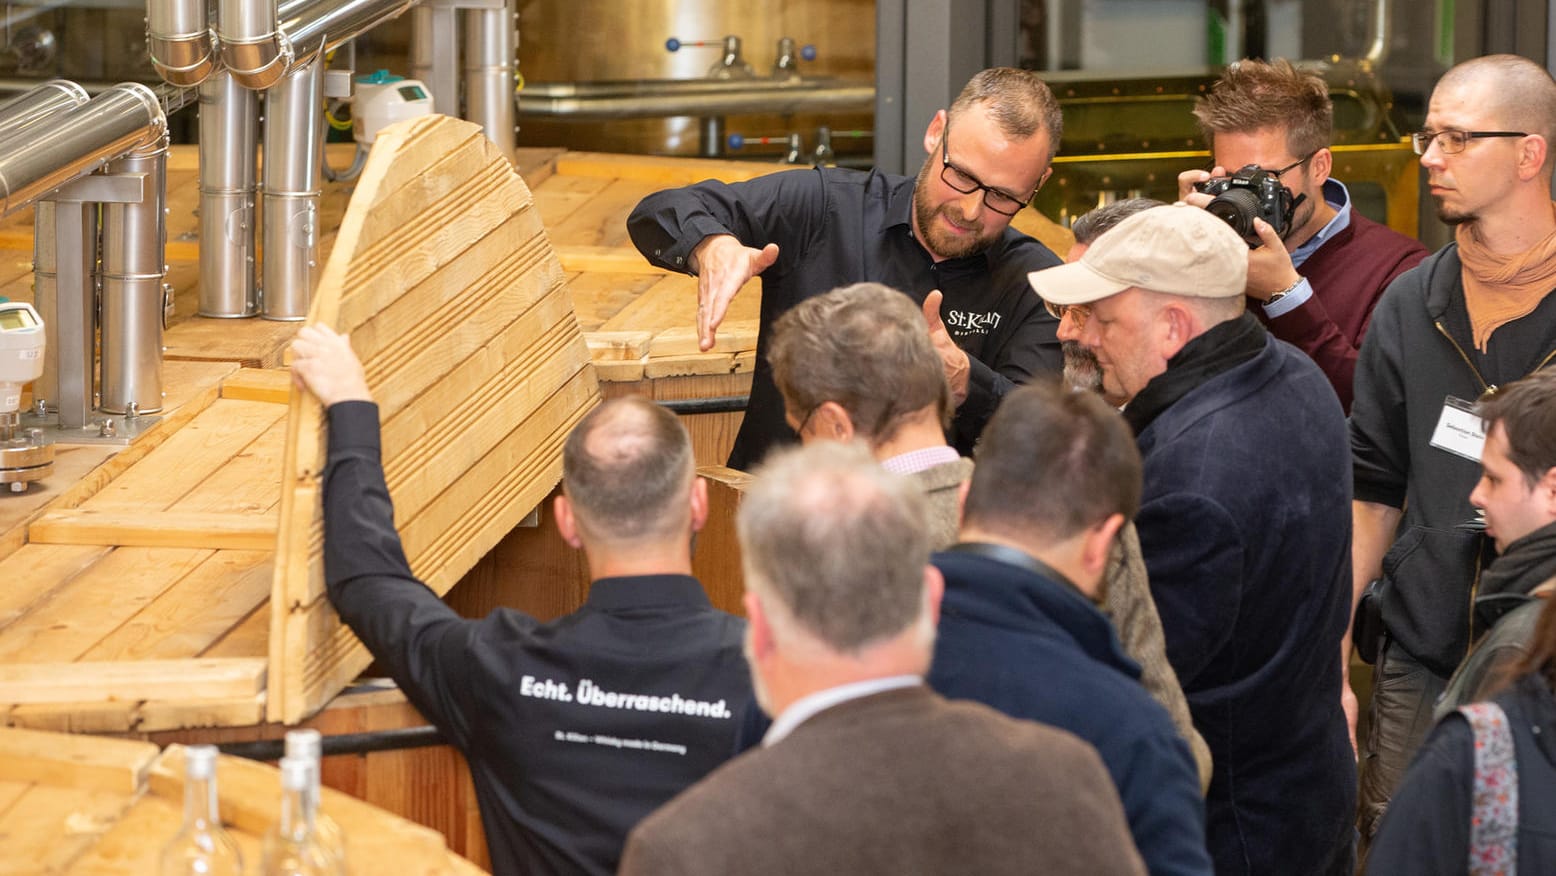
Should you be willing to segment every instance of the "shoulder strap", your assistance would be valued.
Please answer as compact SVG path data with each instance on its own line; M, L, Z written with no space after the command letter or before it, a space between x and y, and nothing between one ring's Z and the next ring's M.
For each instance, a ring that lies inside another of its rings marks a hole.
M1469 876L1517 876L1518 776L1513 741L1506 714L1500 706L1492 702L1480 702L1461 706L1458 710L1470 722L1475 738L1472 817L1468 869Z

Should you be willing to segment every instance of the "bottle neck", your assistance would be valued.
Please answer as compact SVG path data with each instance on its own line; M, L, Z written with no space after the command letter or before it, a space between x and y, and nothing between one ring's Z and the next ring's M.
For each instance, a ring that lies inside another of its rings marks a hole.
M185 825L214 825L219 823L217 788L215 778L186 778L185 791Z
M306 838L314 833L316 799L311 789L305 786L301 788L283 788L280 811L279 829L283 836L295 839Z

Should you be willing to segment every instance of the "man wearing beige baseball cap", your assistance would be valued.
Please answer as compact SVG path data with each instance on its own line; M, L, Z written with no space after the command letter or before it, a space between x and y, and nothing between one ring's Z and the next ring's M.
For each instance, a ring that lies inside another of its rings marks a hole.
M1340 701L1341 667L1334 652L1349 619L1350 453L1343 412L1321 369L1297 349L1272 337L1244 307L1248 246L1223 221L1198 208L1180 204L1143 210L1100 236L1077 262L1032 273L1029 281L1061 321L1059 338L1079 342L1098 356L1106 392L1128 400L1122 413L1134 431L1144 462L1142 503L1136 522L1150 582L1165 633L1168 657L1181 681L1197 726L1212 750L1214 770L1207 801L1208 840L1218 874L1350 874L1357 775Z

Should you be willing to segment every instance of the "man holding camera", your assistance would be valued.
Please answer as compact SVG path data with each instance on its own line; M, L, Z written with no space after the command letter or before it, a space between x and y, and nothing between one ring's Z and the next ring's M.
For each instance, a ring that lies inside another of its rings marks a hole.
M1329 379L1347 412L1351 406L1356 358L1373 309L1388 283L1428 255L1423 244L1370 220L1353 209L1346 186L1331 176L1332 105L1325 82L1316 75L1295 69L1289 62L1245 60L1230 65L1194 110L1213 156L1215 169L1186 171L1179 178L1180 198L1199 206L1210 206L1243 233L1250 244L1247 295L1262 305L1254 310L1274 335L1311 355Z

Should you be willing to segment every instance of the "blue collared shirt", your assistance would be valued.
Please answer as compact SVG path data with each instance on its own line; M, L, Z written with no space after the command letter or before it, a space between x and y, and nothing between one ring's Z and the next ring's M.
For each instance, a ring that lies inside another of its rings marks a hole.
M1330 178L1324 183L1323 192L1325 201L1336 210L1335 216L1311 238L1299 246L1291 255L1293 267L1299 267L1327 241L1350 225L1352 207L1347 188L1338 179ZM1313 288L1304 276L1291 291L1274 303L1263 305L1265 316L1272 319L1293 311L1312 298Z

